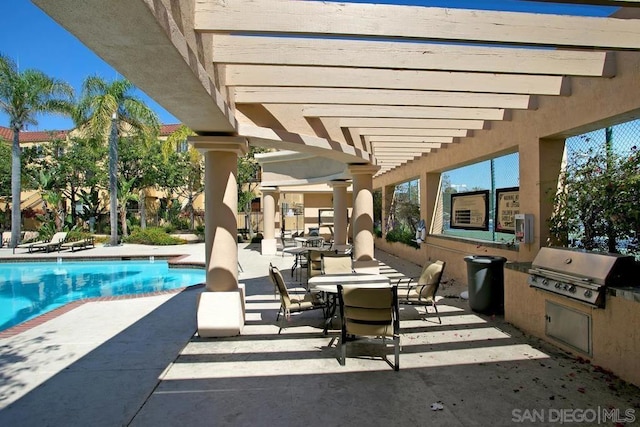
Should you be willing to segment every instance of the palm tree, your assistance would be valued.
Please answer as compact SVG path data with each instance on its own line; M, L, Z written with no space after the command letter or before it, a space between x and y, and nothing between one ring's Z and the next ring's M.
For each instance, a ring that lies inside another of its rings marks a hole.
M19 141L19 135L26 125L37 125L36 115L44 113L54 113L71 114L73 106L73 88L66 83L48 76L40 71L31 69L20 72L14 61L0 53L0 108L9 118L9 126L13 133L11 180L11 198L12 202L11 223L11 240L13 248L19 243L21 231L21 219L20 200L22 183L21 182L21 155Z
M118 134L124 132L134 132L157 133L159 129L159 121L157 115L141 100L132 93L135 89L134 85L126 79L120 79L109 83L97 76L87 77L83 84L83 93L77 108L75 120L78 127L108 142L109 148L109 168L111 245L117 245L118 241L117 226L118 217L117 206L117 195L118 191L117 176L117 152Z

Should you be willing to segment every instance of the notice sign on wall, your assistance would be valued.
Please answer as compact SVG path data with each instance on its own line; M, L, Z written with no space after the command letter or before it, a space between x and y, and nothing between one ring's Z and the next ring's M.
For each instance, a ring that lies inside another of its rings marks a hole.
M451 194L451 201L450 228L480 230L488 230L489 190L461 193L457 193Z
M496 212L495 216L496 232L515 233L515 215L519 213L519 187L511 187L513 188L496 189Z

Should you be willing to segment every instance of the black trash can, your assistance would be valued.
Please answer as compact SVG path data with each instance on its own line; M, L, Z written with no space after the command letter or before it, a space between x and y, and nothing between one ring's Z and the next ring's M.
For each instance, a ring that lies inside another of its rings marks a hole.
M469 306L474 311L489 314L499 314L504 313L504 265L507 259L499 256L479 255L471 255L464 258L467 265L468 288Z

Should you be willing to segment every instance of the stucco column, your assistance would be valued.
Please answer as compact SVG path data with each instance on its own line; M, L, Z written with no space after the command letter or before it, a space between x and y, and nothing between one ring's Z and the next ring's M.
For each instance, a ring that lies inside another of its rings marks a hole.
M260 190L262 194L263 208L263 222L264 232L263 239L261 242L261 255L275 255L277 251L277 244L275 236L275 225L277 201L279 195L277 187L261 187Z
M354 262L374 260L373 210L373 175L379 170L378 166L366 164L367 165L349 165L349 172L352 176L353 182L353 210L352 214L353 220L353 242L354 246L353 255Z
M190 143L203 154L205 162L205 240L206 288L198 303L198 331L200 335L208 337L238 335L244 324L244 299L238 283L237 213L237 157L248 153L248 144L245 138L237 137L216 137L202 136L189 138Z
M441 186L440 181L441 177L441 173L426 173L423 177L424 184L422 184L420 189L421 193L420 197L421 203L420 209L421 213L421 218L425 220L426 231L428 235L432 230L434 219L434 214L437 207L436 203L439 195Z
M333 199L334 221L333 237L334 245L347 245L348 214L347 203L347 188L350 184L346 181L336 180L329 183L333 189Z

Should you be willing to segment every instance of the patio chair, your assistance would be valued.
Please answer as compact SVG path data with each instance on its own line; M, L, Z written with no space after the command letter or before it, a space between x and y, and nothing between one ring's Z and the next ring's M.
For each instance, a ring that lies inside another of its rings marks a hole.
M276 320L278 323L281 315L287 320L289 320L291 313L299 312L318 309L322 309L323 313L326 308L326 304L324 300L320 298L320 294L305 294L303 298L292 298L289 294L285 281L279 269L271 264L269 266L269 276L280 296L281 305ZM280 324L279 335L283 327Z
M445 262L439 260L425 265L418 279L410 278L409 282L405 285L400 286L401 278L398 282L399 292L399 298L400 304L406 304L423 305L428 314L428 306L433 306L438 319L438 323L442 323L437 307L436 296L445 266Z
M332 252L324 252L320 254L321 260L321 274L348 274L353 273L352 259L350 254L339 254Z
M295 247L297 246L297 242L295 241L295 237L297 237L297 233L286 232L282 232L280 238L282 246L282 257L284 257L285 251L286 248Z
M382 344L386 347L387 339L391 338L394 346L394 364L391 364L384 355L384 360L392 366L395 371L399 370L400 337L399 332L399 313L397 287L362 287L358 285L338 285L338 295L342 327L341 327L340 350L340 364L344 366L346 362L346 349L349 336L360 336L382 338Z
M49 241L45 241L40 243L36 242L31 244L27 246L29 253L42 250L48 252L59 250L60 246L64 243L68 232L56 232Z
M7 247L11 247L11 231L5 231L2 233L2 237L0 243L0 247L6 246Z
M309 250L307 260L307 266L306 264L307 272L307 279L323 274L322 271L322 253L332 253L328 251L316 250Z

